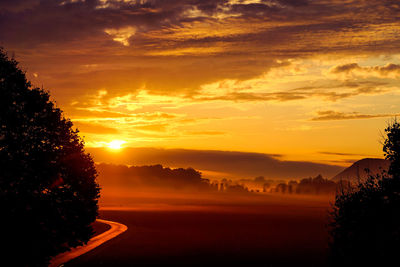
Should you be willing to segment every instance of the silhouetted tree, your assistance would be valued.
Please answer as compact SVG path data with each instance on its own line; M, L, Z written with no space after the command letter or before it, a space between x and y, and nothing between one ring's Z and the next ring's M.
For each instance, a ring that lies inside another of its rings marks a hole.
M4 51L0 49L0 210L1 218L0 223L2 248L0 262L6 266L45 266L51 256L88 241L93 233L91 224L96 218L98 209L97 202L99 195L99 188L95 180L97 173L90 155L85 153L83 142L72 128L72 124L70 120L64 118L60 109L56 108L48 93L42 89L33 88L23 72L18 67L18 63L13 59L8 58Z
M384 130L387 136L384 142L383 147L384 155L387 160L391 161L391 165L389 167L388 174L396 179L400 179L400 125L397 120L393 120L395 121Z
M260 184L264 184L266 181L264 177L263 176L259 176L255 178L254 177L254 182Z
M392 162L389 171L375 176L371 176L365 181L360 183L355 187L350 188L339 193L336 197L332 212L331 233L332 240L330 245L332 254L332 262L334 266L389 266L389 263L398 264L398 255L400 248L400 174L399 170L400 156L400 127L399 122L395 121L385 129L387 136L383 146L385 157Z
M140 188L141 187L166 188L179 190L202 191L214 191L218 186L211 184L209 180L203 178L201 173L191 168L183 169L184 168L170 169L161 165L145 166L131 166L107 164L102 163L97 166L100 174L99 180L102 185L106 186L108 185L112 187L119 186ZM110 177L117 177L118 175L119 179L110 179Z

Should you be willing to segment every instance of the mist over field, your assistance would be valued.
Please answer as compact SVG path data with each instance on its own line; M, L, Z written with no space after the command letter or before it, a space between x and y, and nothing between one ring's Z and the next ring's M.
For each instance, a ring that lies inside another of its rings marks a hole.
M175 177L162 177L170 181L160 181L159 177L149 176L149 172L155 174L151 167L136 167L130 170L125 166L99 165L98 169L103 172L104 178L100 173L99 182L103 188L100 203L100 216L107 219L122 222L129 227L127 233L108 242L100 250L88 253L72 261L65 266L122 266L134 262L137 266L160 265L170 264L176 266L200 266L216 264L226 266L325 266L328 253L327 211L331 208L331 203L334 199L333 195L321 194L291 194L252 192L245 190L219 190L196 175L196 179L183 183L177 173L167 168L166 173L174 173ZM115 169L121 171L115 181L106 182L107 178L112 177L110 168L115 175ZM154 168L160 172L166 172L160 165ZM147 176L142 175L147 172Z
M99 175L98 180L102 189L102 195L100 199L100 216L106 219L122 222L129 227L126 234L116 238L103 245L101 249L85 254L64 266L122 266L134 262L137 266L160 265L170 264L176 266L200 266L217 264L223 266L325 266L328 253L327 213L334 198L333 194L288 194L251 191L243 182L248 182L248 186L268 182L263 178L231 181L220 179L213 181L203 178L200 172L193 169L169 168L161 165L145 166L133 166L106 164L97 164Z
M108 163L141 166L142 165L153 165L160 164L168 167L179 168L193 168L202 172L205 178L230 178L234 179L253 178L259 176L263 176L268 179L298 179L313 176L320 174L329 179L344 169L343 166L302 161L289 161L284 159L282 155L244 152L208 150L172 149L148 148L124 148L117 152L113 152L106 148L88 148L87 151L93 155L95 161L99 163Z

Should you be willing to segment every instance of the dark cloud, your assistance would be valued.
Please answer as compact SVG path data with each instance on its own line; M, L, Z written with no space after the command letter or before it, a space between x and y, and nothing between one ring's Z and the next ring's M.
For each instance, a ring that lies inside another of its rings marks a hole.
M341 120L362 119L380 118L383 117L394 117L399 115L397 114L362 114L358 112L353 112L349 113L333 111L331 110L327 110L329 111L321 111L317 112L318 116L311 119L313 121L320 121Z
M317 152L320 154L326 155L343 156L360 156L365 157L370 156L372 155L362 154L349 153L337 152L333 152L323 151L321 152Z
M257 76L275 66L276 59L301 58L317 55L338 54L392 54L400 51L400 40L398 36L399 7L395 1L335 1L279 0L273 1L182 0L165 1L161 0L124 1L110 0L25 0L3 0L0 4L0 44L10 51L15 51L28 70L39 73L39 81L47 88L56 88L58 96L62 99L82 91L89 92L106 87L112 93L118 91L132 92L145 85L148 90L164 94L172 94L178 91L193 94L203 84L223 79L248 79ZM233 99L271 99L281 101L306 98L307 94L278 93L272 95L238 94L225 97ZM385 75L398 71L398 65L392 64L373 70ZM353 95L328 93L326 97L333 100ZM360 66L356 65L337 67L336 72ZM82 68L90 65L97 66L92 69Z
M334 67L331 71L333 73L348 73L353 70L362 68L356 63L351 63L349 64L345 64Z
M339 166L309 162L293 161L287 161L279 159L280 155L240 152L224 151L202 150L172 149L142 148L126 148L121 152L110 157L109 153L106 149L98 148L88 148L87 150L93 155L96 162L102 162L118 164L137 165L159 164L172 167L191 167L198 170L225 173L229 176L244 178L250 177L263 176L267 178L276 179L302 178L321 174L325 177L330 177L340 172L344 168Z
M220 100L229 101L265 101L288 101L293 100L304 99L306 96L300 93L281 92L271 93L250 93L238 92L234 92L222 96L210 97L204 97L196 98L197 100L206 101Z
M391 63L389 63L383 66L372 66L362 67L360 66L356 63L349 63L351 64L346 64L337 66L332 69L331 72L336 74L341 73L346 73L346 74L350 73L354 71L358 71L362 73L371 74L375 74L384 77L388 76L392 74L396 75L400 77L400 65Z
M288 5L296 7L305 6L307 6L309 4L309 0L279 0L279 4L280 3L284 5Z
M0 10L13 13L21 12L28 9L32 9L36 7L39 4L40 0L2 0L0 3Z
M345 159L341 160L327 160L323 162L329 162L330 164L334 163L332 164L337 164L341 165L345 164L348 165L353 163L357 161L358 160L352 159Z
M347 30L362 29L369 25L396 22L399 8L387 1L354 1L346 3L339 1L297 1L291 0L269 1L262 1L258 3L237 2L231 5L231 1L223 0L212 1L178 0L165 1L159 0L137 1L113 1L85 0L79 1L57 0L42 0L12 1L6 0L1 2L2 11L0 15L0 27L4 41L29 45L52 42L65 42L96 37L105 40L104 28L120 28L126 26L135 26L140 34L159 29L173 29L184 26L183 23L190 21L202 21L206 18L215 22L222 11L226 17L234 15L236 19L257 19L256 23L268 21L277 23L278 27L265 28L276 33L280 32L288 37L294 33L304 33L304 38L308 38L311 32L316 32L317 36L322 33L342 33ZM188 18L188 11L199 10L199 14L193 14ZM340 21L331 19L335 15L344 16ZM305 15L313 16L307 22L303 21ZM261 33L260 38L269 43L274 39L267 40ZM281 28L282 23L288 26ZM237 41L242 41L239 35ZM232 19L231 24L236 22Z
M381 67L377 67L377 69L382 75L386 75L394 72L398 74L400 73L400 65L391 63Z
M342 99L364 94L364 95L373 94L380 94L388 91L383 86L388 84L384 82L364 81L360 81L358 82L345 82L337 84L314 86L300 87L292 89L288 91L278 91L270 93L262 93L242 92L239 90L235 92L231 92L224 95L214 96L206 96L196 95L192 96L197 100L204 101L222 100L227 101L277 101L281 102L305 99L315 97L330 101L336 101Z

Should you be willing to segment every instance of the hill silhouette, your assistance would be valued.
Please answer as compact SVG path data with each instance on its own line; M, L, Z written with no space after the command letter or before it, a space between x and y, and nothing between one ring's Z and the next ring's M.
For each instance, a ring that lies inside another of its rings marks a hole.
M374 158L365 158L354 163L349 167L344 170L332 178L333 181L337 181L344 180L353 181L355 182L359 180L365 180L368 176L368 172L365 170L368 169L369 170L369 174L372 175L380 174L383 170L387 171L390 165L390 161L384 159Z

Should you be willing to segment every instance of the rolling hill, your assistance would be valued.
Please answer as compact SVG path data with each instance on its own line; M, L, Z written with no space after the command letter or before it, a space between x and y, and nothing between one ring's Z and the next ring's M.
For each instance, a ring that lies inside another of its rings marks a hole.
M368 169L370 174L373 175L381 173L384 170L388 170L390 163L390 161L384 159L374 158L365 158L354 163L349 167L344 170L332 178L333 181L347 180L352 181L356 181L366 179L368 176L366 169Z

